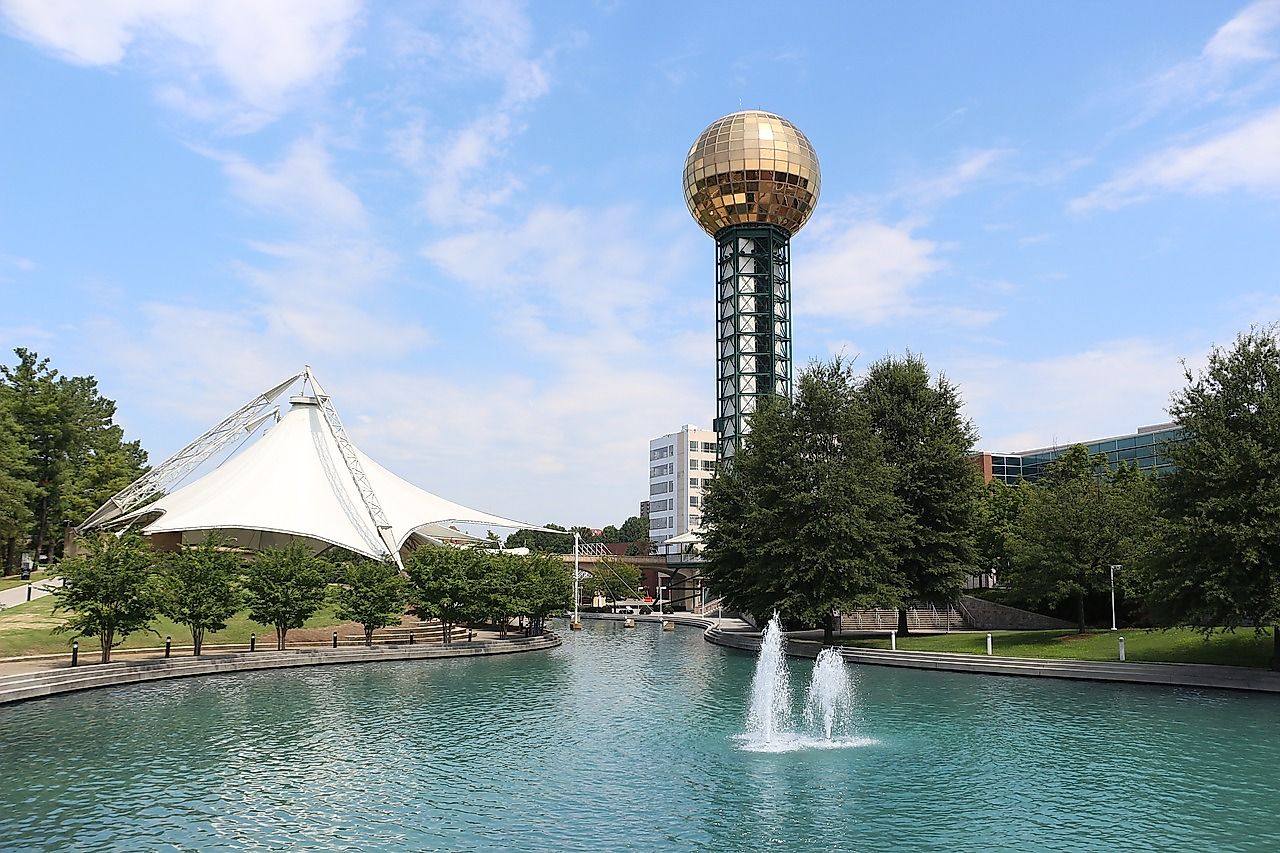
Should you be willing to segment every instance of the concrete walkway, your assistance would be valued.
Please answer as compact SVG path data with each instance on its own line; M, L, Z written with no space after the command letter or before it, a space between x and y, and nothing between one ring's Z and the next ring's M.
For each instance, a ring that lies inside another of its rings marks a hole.
M39 672L0 676L0 705L64 693L102 687L120 686L150 681L243 671L368 662L439 659L498 655L551 649L562 644L557 634L549 632L541 636L456 643L449 645L396 645L365 647L314 648L203 655L199 657L163 658L132 662L116 662L96 665L64 666Z
M9 589L0 592L0 609L18 605L27 602L28 583ZM31 600L44 597L52 593L56 589L62 586L63 580L59 577L52 577L31 582Z

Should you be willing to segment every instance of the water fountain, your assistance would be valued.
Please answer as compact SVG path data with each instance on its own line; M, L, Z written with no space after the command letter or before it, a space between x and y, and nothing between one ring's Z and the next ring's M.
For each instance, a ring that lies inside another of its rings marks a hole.
M815 662L812 678L807 693L804 714L805 721L810 727L819 726L827 741L831 741L838 724L847 720L852 708L852 685L847 666L839 652L832 648L824 648L820 652Z
M762 637L761 647L751 686L751 702L748 713L746 738L750 742L763 745L775 744L787 729L791 719L791 696L785 649L786 641L778 615L775 611Z
M853 706L853 685L845 661L837 650L828 648L819 653L806 694L804 714L805 731L793 731L790 681L786 655L786 641L779 616L775 613L764 630L752 683L745 733L738 738L746 750L760 752L787 752L804 749L826 749L871 745L874 740L840 734L848 723Z

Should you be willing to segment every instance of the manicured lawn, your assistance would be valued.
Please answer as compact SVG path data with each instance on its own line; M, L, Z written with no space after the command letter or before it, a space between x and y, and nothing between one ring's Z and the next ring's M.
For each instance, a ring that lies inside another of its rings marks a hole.
M30 581L26 581L22 580L20 574L16 574L6 577L0 578L0 591L5 590L35 582L47 577L49 573L45 569L32 572Z
M72 637L69 633L55 634L52 629L63 622L63 614L53 615L53 596L45 597L0 611L0 657L69 652ZM259 648L275 648L274 628L250 621L246 612L242 612L229 621L226 630L206 635L205 644L248 643L250 634L257 632ZM161 617L152 624L153 630L131 634L117 650L162 646L166 635L172 636L175 646L190 644L190 634L186 628ZM305 628L321 628L343 624L334 614L332 606L327 605L305 623ZM95 638L82 638L80 644L81 655L97 656L97 642Z
M1080 635L1073 631L993 632L993 654L1012 657L1093 660L1118 660L1118 636L1126 639L1127 661L1194 663L1260 667L1269 666L1272 650L1272 639L1269 631L1259 636L1251 629L1241 629L1234 632L1216 632L1208 637L1185 628L1160 631L1129 629L1115 632L1095 631ZM906 650L985 654L985 632L902 637L898 638L898 648ZM889 648L889 640L851 638L840 641L846 645L874 648Z

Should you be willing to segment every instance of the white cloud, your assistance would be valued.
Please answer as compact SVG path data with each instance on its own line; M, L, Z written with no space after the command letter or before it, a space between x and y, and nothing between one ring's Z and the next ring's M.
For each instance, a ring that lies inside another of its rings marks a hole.
M872 219L839 223L819 223L793 261L793 268L803 280L803 287L796 287L793 296L797 313L869 325L910 317L946 315L948 319L965 324L983 321L973 310L947 307L922 297L919 292L925 281L946 267L939 244L916 235L911 224L889 225Z
M359 196L334 175L332 159L321 141L313 137L300 139L294 143L282 160L273 168L262 168L237 155L225 154L210 154L223 163L224 174L230 180L232 193L252 208L263 212L281 215L302 224L355 228L366 227L367 214Z
M418 115L392 135L390 147L401 163L424 177L423 203L433 223L468 226L485 220L491 210L505 203L522 185L517 175L493 167L513 137L521 131L524 114L550 90L549 62L555 51L535 53L533 29L521 2L447 4L439 8L443 16L433 31L398 25L395 36L398 56L409 66L424 66L432 79L446 83L462 80L495 83L499 89L494 101L482 104L469 120L455 128L431 127Z
M979 446L990 451L1013 451L1081 441L1132 431L1139 426L1165 422L1170 395L1184 384L1181 359L1187 355L1191 364L1200 364L1204 353L1189 353L1175 342L1133 338L1103 342L1083 351L1030 360L989 357L962 359L951 365L948 374L959 383L966 402L966 413L984 432Z
M1215 101L1227 95L1238 82L1241 73L1266 65L1280 56L1280 0L1258 0L1245 8L1216 31L1198 55L1161 73L1148 83L1157 109L1176 104Z
M133 56L155 69L164 82L159 91L163 101L204 119L226 121L241 129L256 127L283 111L296 94L333 73L341 64L360 11L356 0L217 0L96 0L90 4L73 0L0 0L0 9L14 33L70 62L90 66L114 66Z
M1253 117L1238 126L1196 143L1171 146L1155 153L1070 204L1070 211L1078 213L1100 208L1112 209L1144 200L1158 192L1180 192L1205 195L1241 190L1269 197L1280 194L1280 107Z

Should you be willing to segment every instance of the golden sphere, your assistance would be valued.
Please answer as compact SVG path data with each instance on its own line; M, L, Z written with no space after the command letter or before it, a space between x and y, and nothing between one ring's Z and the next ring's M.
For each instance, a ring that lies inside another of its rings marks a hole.
M755 109L733 113L712 123L699 136L688 153L684 173L684 193L690 213L707 233L714 236L722 229L732 225L768 223L794 234L806 223L818 203L821 181L819 162L811 143L799 129L782 117Z

